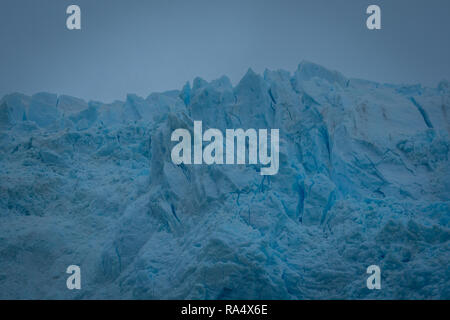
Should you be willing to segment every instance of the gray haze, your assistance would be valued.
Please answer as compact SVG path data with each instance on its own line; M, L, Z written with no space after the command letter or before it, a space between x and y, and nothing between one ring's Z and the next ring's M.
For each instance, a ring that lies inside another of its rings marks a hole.
M450 79L450 0L392 0L386 1L366 0L325 1L321 0L235 0L227 1L205 0L143 0L0 0L0 95L17 91L29 94L46 91L108 102L117 99L124 99L127 92L146 97L151 92L178 89L187 81L197 76L211 80L226 74L236 84L250 66L257 72L263 72L265 68L294 71L301 60L309 60L342 72L346 76L393 83L419 83L434 87L443 78ZM382 31L368 31L365 25L366 9L369 4L379 4L382 10ZM80 5L82 13L82 31L70 31L66 29L66 7L71 4Z

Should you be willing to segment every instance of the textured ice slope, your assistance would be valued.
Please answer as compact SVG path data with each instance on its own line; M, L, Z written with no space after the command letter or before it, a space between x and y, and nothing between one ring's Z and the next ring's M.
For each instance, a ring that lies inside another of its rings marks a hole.
M450 165L450 90L448 82L441 82L437 88L389 85L348 78L312 63L303 62L293 74L285 71L266 71L262 77L250 70L234 88L226 76L210 83L198 78L181 90L151 94L147 99L128 94L126 101L109 104L44 93L28 96L17 94L6 95L0 102L0 298L169 298L220 299L399 298L450 298ZM194 120L203 120L203 127L226 128L280 128L280 170L276 176L260 176L258 166L176 166L170 160L171 134L175 128L192 128ZM67 291L65 269L72 264L80 265L82 272L82 291ZM366 289L366 268L372 264L380 265L382 273L382 290Z

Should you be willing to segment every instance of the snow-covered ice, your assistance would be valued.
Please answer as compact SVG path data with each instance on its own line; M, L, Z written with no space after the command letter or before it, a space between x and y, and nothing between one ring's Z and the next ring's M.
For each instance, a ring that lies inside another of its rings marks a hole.
M130 94L125 100L109 104L47 93L30 96L15 93L3 97L0 103L0 298L29 298L236 299L301 299L326 298L383 299L450 298L450 85L444 80L435 88L383 84L346 77L310 62L302 62L294 73L266 70L262 76L250 70L234 88L227 76L211 82L198 78L180 90L152 94L145 98ZM280 170L275 176L261 176L259 165L174 165L170 157L172 131L178 128L192 128L194 120L202 120L204 128L280 128ZM82 274L82 290L67 290L65 269L72 264L80 265ZM368 290L366 268L373 264L381 266L382 290Z

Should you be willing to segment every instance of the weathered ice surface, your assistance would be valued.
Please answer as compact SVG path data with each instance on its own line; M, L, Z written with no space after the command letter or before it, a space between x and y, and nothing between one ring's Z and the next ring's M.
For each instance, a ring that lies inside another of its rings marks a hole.
M234 88L227 77L208 82L198 78L180 90L152 94L146 98L128 94L125 102L119 101L110 104L45 93L28 96L17 94L6 95L0 102L0 298L30 298L243 299L384 298L407 299L450 299L450 164L450 86L445 80L436 88L382 84L349 78L310 62L302 62L293 74L286 71L266 71L262 76L250 70ZM194 120L202 120L204 128L280 128L280 170L275 176L260 176L260 165L173 165L170 156L172 131L178 128L192 129ZM81 266L82 290L67 290L66 267L73 264ZM381 290L368 290L366 268L373 263L381 267Z

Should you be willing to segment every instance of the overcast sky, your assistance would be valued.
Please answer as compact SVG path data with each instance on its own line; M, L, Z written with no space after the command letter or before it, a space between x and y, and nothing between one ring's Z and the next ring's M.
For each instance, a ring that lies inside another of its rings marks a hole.
M135 93L144 97L152 92L179 89L187 81L192 81L197 75L209 81L227 74L235 85L250 67L257 72L263 72L265 68L294 71L301 60L309 60L342 72L346 76L393 83L419 83L434 87L442 78L450 79L450 1L446 0L341 0L228 0L119 0L0 0L0 96L16 91L28 94L45 91L108 102L125 98L126 93ZM66 7L71 4L80 5L82 13L82 31L70 31L66 29ZM366 28L366 7L371 4L378 4L382 10L382 30L371 31Z

